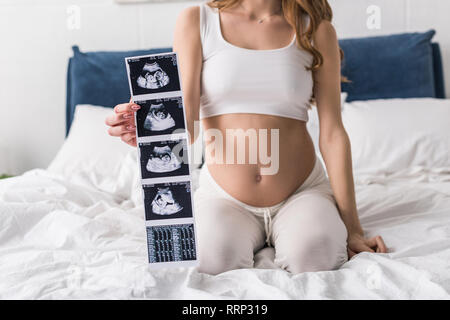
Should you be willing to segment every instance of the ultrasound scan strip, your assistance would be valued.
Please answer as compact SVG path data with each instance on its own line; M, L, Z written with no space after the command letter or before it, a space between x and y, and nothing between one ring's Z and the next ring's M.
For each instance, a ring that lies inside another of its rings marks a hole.
M147 235L148 261L151 267L163 267L198 266L196 232L193 208L192 180L189 165L190 160L185 112L177 56L175 52L164 53L125 58L127 73L132 101L142 107L135 114L138 158L138 170L140 171Z

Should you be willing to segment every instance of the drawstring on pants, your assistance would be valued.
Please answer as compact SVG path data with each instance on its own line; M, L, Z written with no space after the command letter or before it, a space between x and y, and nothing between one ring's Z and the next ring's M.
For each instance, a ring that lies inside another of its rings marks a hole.
M264 212L264 220L266 236L266 242L269 247L271 246L270 243L270 238L272 230L272 221L270 209L265 209Z

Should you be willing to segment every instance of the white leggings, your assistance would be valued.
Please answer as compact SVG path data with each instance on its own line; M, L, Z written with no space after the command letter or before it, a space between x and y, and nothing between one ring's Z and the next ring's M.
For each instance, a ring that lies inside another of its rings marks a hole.
M241 202L230 195L217 184L210 174L206 164L202 167L199 178L199 186L194 195L194 201L198 243L199 272L217 274L230 270L241 268L252 268L254 264L254 254L266 244L275 248L274 264L294 274L303 272L332 270L338 268L347 261L347 230L339 214L330 184L320 159L316 158L314 169L302 185L288 198L274 206L266 207L254 207Z

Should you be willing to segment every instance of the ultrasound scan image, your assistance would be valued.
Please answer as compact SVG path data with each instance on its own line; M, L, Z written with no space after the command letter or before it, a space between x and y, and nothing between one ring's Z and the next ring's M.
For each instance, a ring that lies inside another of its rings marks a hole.
M143 185L144 193L144 201L146 216L146 220L176 219L179 218L188 218L193 217L192 211L191 190L191 186L189 181L182 181L180 182L175 182Z
M141 73L136 81L137 85L142 88L151 89L158 89L163 87L167 85L170 81L169 77L165 71L161 69L161 68L157 62L150 63L152 64L146 63L143 67Z
M173 225L153 226L147 227L147 238L149 261L151 263L183 261L196 260L196 253L194 227L194 224L182 224L178 225Z
M148 113L144 122L144 128L151 131L161 131L166 130L175 126L175 122L171 115L167 110L163 103L155 105L151 105Z
M161 147L157 146L154 147L151 153L148 161L146 166L146 170L150 172L157 173L171 172L176 170L181 167L181 162L171 150L170 146L166 145Z
M189 165L187 159L187 146L185 138L180 140L163 141L143 143L139 143L141 158L140 156L142 178L146 179L164 177L168 177L184 175L189 175Z
M140 58L128 58L127 61L129 67L131 88L132 87L133 96L166 92L179 91L181 90L180 82L176 57L175 53L169 53L164 55L142 57Z
M157 194L152 202L152 213L159 215L172 215L182 210L184 208L174 199L173 194L169 188L157 188Z
M177 133L182 133L186 132L185 128L183 104L182 103L182 97L172 97L170 98L166 98L135 102L142 107L136 112L136 118L138 133L139 137L163 135Z

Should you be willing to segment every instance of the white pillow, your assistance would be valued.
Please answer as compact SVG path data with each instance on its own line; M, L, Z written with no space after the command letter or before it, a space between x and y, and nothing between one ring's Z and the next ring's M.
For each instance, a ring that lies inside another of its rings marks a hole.
M412 168L433 169L450 168L449 152L450 148L450 100L427 98L412 98L408 99L383 99L345 103L342 109L342 117L344 125L351 141L353 169L356 174L390 174L408 170ZM310 120L308 128L318 152L319 122L316 107L310 110Z
M363 173L395 173L409 168L422 168L426 169L449 168L450 164L449 152L450 148L450 100L427 98L415 98L411 99L390 99L384 100L358 101L346 104L343 110L343 122L351 140L354 171Z
M137 153L136 149L122 142L120 138L110 136L107 131L105 119L114 109L88 105L79 105L76 109L72 125L68 137L47 170L62 175L74 183L82 184L102 190L124 198L129 198L134 181L138 179Z

